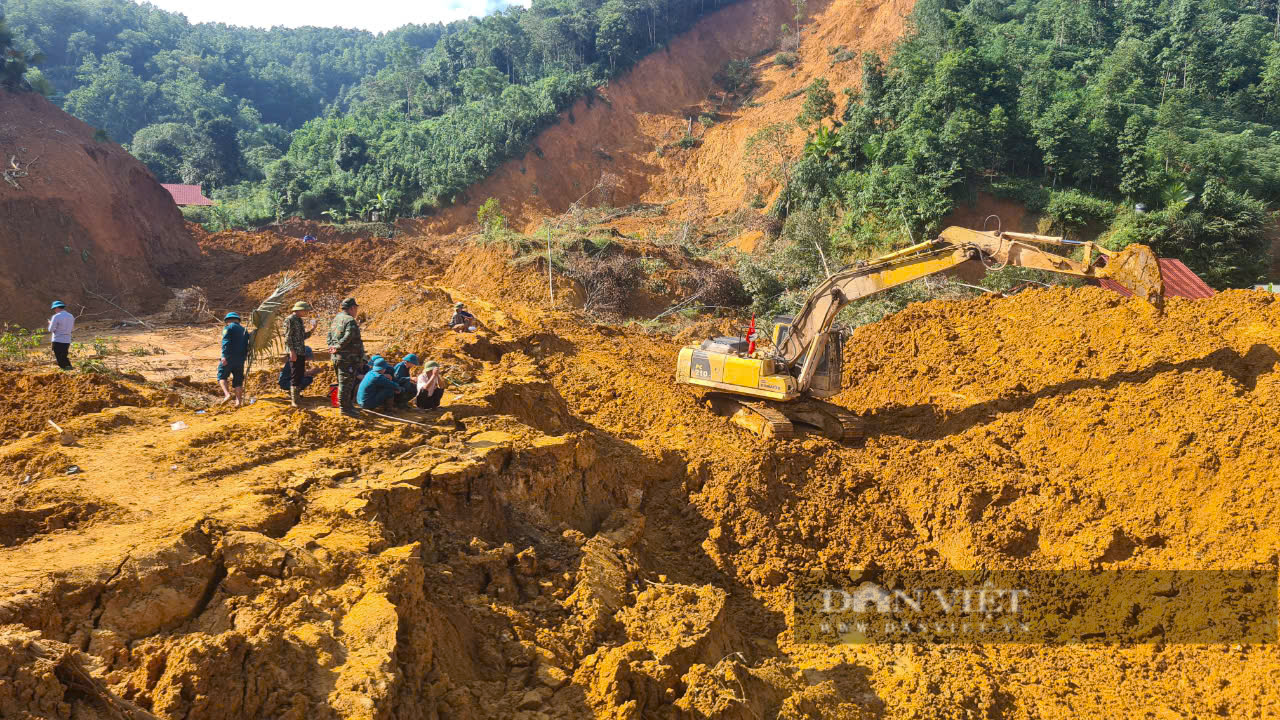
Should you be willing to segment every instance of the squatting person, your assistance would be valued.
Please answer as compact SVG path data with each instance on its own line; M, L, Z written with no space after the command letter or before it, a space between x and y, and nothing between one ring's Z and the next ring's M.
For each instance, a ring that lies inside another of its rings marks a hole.
M278 387L287 392L296 387L299 395L313 383L315 375L319 373L319 368L313 367L306 369L301 382L295 385L293 379L294 363L286 359L278 378ZM309 361L314 357L314 350L309 346L304 346L304 356Z
M369 410L377 410L391 402L406 392L392 377L392 367L383 359L379 358L360 382L357 400L361 408Z
M466 309L464 303L460 302L456 302L454 306L454 312L447 324L449 328L457 332L471 332L476 330L477 323L475 316Z
M423 367L423 371L418 377L416 383L416 406L421 409L434 409L439 407L444 391L444 380L441 375L440 366L436 361L428 361Z
M413 376L413 370L422 364L418 356L413 353L408 353L402 360L393 367L393 378L401 387L403 392L397 399L402 405L406 406L416 393L416 386Z

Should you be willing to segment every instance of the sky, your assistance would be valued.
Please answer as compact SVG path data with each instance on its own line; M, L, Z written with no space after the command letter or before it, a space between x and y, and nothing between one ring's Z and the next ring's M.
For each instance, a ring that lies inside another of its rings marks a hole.
M380 33L411 23L449 22L472 16L482 16L511 5L529 6L531 0L369 0L362 2L347 0L148 0L151 4L163 9L184 14L190 22L221 22L233 25L269 28L280 25L291 27L308 26L358 28Z

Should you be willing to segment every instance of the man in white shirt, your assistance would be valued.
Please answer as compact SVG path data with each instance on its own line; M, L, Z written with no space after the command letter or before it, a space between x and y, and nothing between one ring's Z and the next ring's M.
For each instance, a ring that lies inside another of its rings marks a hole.
M69 360L68 355L75 323L75 317L66 310L65 303L59 300L53 302L51 308L56 313L49 319L48 330L51 335L53 353L61 370L71 370L72 366Z

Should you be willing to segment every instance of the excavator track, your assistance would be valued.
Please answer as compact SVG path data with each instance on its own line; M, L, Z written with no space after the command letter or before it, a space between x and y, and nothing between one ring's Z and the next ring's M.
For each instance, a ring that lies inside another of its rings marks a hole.
M795 400L787 403L747 399L724 393L708 393L703 400L713 411L734 423L766 439L791 439L802 433L795 425L812 427L828 438L839 441L845 441L863 437L865 433L865 424L861 419L844 408L812 399Z

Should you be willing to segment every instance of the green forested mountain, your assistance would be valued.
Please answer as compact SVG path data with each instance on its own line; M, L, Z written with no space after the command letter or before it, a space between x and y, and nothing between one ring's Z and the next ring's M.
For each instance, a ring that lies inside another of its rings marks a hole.
M404 28L378 36L359 31L315 28L258 30L215 24L192 25L177 15L125 0L0 0L17 49L45 55L42 66L27 77L68 111L124 143L164 181L202 182L256 219L287 213L357 215L374 208L393 213L420 213L446 204L508 157L525 149L533 133L569 103L689 26L698 17L734 0L534 0L530 9L515 7L482 19Z
M839 222L833 249L853 254L907 234L931 230L952 207L982 188L1015 198L1050 216L1060 232L1106 231L1105 240L1116 247L1138 240L1187 262L1218 287L1248 285L1266 272L1268 212L1280 198L1280 12L1276 0L920 0L913 14L913 30L885 65L876 57L865 58L862 90L852 94L838 118L814 133L792 173L793 181L778 208L780 213L819 212Z
M210 24L190 25L182 16L125 0L0 0L0 6L18 49L43 55L37 82L63 108L125 144L165 182L200 182L213 187L261 177L265 168L288 148L290 132L331 107L345 107L348 91L386 64L388 54L397 47L431 48L444 31L442 26L410 26L379 37L363 31L313 28L260 30Z

